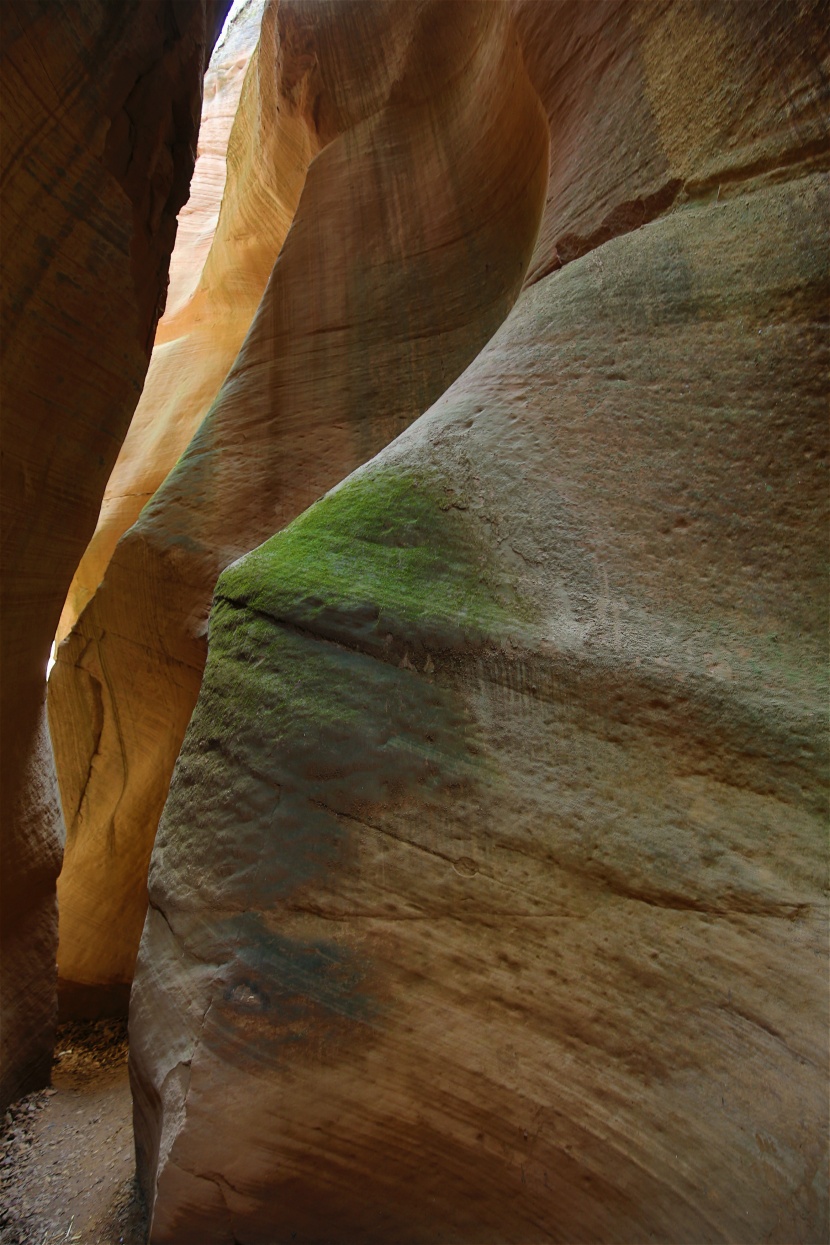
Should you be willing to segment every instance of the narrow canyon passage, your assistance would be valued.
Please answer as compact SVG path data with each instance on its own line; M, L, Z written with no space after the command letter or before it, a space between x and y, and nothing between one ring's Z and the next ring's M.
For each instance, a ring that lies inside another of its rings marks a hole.
M284 525L398 435L468 365L505 317L521 288L541 219L548 166L548 133L540 101L526 72L508 7L442 3L379 6L272 5L265 11L254 68L276 65L277 79L254 98L243 88L239 109L249 106L257 121L246 133L281 133L296 113L312 159L295 214L237 358L189 444L113 552L99 585L60 647L49 684L48 709L67 835L59 882L59 988L64 999L129 987L147 906L145 872L181 740L197 697L206 654L207 620L216 579L223 568ZM247 198L258 208L262 186L230 183L221 206ZM257 212L255 233L248 214L237 207L248 244L271 224ZM284 168L260 135L271 180L281 187ZM306 95L320 93L309 118Z
M195 158L204 72L229 7L228 0L199 0L177 7L162 0L116 6L98 1L83 6L11 0L0 7L0 46L3 137L0 176L3 241L2 322L2 479L0 485L2 627L0 631L0 849L0 991L4 1005L0 1040L0 1099L4 1104L49 1078L56 1016L55 964L57 932L55 881L61 866L64 829L45 717L43 675L69 585L93 531L105 486L139 398L164 297L179 210L186 201Z
M6 1112L0 1132L0 1242L4 1245L58 1245L59 1241L81 1245L145 1245L147 1225L146 1209L136 1182L132 1130L132 1106L127 1068L127 1032L124 1020L72 1023L60 1025L56 1035L56 1056L51 1087L21 1098Z
M3 329L2 908L2 1245L687 1245L813 1245L827 1238L830 1026L827 662L830 44L823 0L235 0L163 0L8 0L0 6L3 103ZM44 694L43 667L57 628L56 660Z

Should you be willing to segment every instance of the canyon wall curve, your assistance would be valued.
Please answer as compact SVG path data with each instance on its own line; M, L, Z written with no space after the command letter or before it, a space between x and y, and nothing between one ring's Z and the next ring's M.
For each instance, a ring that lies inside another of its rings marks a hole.
M827 763L826 694L828 45L822 4L511 4L523 57L551 126L547 206L523 292L499 331L427 412L356 473L220 576L211 617L207 667L158 830L129 1019L137 1152L156 1244L233 1241L490 1242L811 1242L827 1236Z
M103 581L59 650L49 686L50 723L67 831L60 900L59 974L64 998L129 987L146 909L146 869L174 763L199 689L206 648L207 619L217 576L225 566L284 525L414 420L467 365L503 320L521 287L536 239L547 177L548 130L506 7L463 3L325 4L282 2L272 28L280 79L279 104L300 114L321 148L309 167L297 211L244 344L208 415L167 479L116 547Z
M141 390L158 317L162 312L178 211L187 198L199 124L203 72L230 0L199 0L184 7L169 0L42 4L7 0L0 11L3 90L2 163L3 300L0 356L3 372L1 515L2 519L2 671L0 739L2 864L0 932L3 1010L0 1102L48 1081L55 1016L56 875L60 867L63 833L44 709L46 664L55 630L73 573L93 530L105 486Z

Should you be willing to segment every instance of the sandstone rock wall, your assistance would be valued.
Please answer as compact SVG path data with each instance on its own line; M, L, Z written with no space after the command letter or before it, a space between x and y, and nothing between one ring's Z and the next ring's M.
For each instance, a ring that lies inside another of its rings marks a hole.
M525 61L551 121L550 197L525 290L500 331L438 403L367 466L219 579L204 684L176 769L153 857L148 914L133 991L131 1035L139 1169L153 1207L153 1241L667 1242L813 1242L827 1236L827 890L826 571L827 45L822 5L518 4L513 11Z
M164 0L76 4L9 0L0 9L3 93L2 144L3 300L2 304L3 448L0 506L2 510L2 924L3 1066L0 1099L5 1101L48 1078L55 1004L55 877L60 863L61 831L48 738L42 721L47 657L69 583L95 524L102 493L140 392L165 292L178 211L187 197L199 121L203 70L228 4L218 0L181 5Z
M146 868L173 766L200 686L211 597L219 571L290 520L399 433L444 390L498 327L519 291L536 239L547 175L547 129L505 6L456 3L282 3L268 27L279 72L278 108L302 119L320 150L309 169L297 213L243 347L206 419L174 469L117 547L102 584L61 649L50 682L50 718L67 827L66 857L59 884L61 919L59 970L67 989L130 983L146 907Z

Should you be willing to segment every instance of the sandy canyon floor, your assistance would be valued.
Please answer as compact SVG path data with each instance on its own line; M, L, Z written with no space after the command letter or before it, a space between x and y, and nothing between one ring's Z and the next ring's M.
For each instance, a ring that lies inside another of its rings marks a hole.
M86 1024L70 1023L59 1027L51 1088L24 1097L7 1110L0 1134L0 1243L8 1245L145 1245L147 1217L134 1180L134 1156L131 1120L132 1108L128 1081L126 1021L109 1021Z

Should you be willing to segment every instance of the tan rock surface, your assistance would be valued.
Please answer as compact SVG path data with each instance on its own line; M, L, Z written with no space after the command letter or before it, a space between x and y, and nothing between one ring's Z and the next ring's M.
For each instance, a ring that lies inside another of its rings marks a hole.
M557 6L518 9L526 60L553 119L552 186L571 159L572 186L551 198L528 286L500 331L434 407L363 470L219 579L205 680L170 790L151 868L150 905L133 992L131 1036L139 1166L154 1207L152 1241L571 1242L813 1242L827 1238L827 896L825 654L827 191L821 6L609 6ZM603 179L645 215L621 222L598 203ZM663 174L681 179L670 210L648 222L652 190ZM563 265L562 237L594 238L589 252Z
M67 827L66 855L59 886L61 917L59 972L64 982L105 987L130 981L146 909L146 867L172 768L201 683L209 608L217 574L234 559L282 526L409 424L469 362L503 319L520 288L537 234L547 171L547 130L537 96L528 80L507 10L503 6L430 3L383 4L282 4L271 28L280 76L279 106L300 115L323 147L309 169L297 214L244 345L212 409L174 470L115 550L104 581L60 651L50 683L50 718Z
M164 296L178 210L187 197L199 119L203 69L228 4L207 0L183 6L151 0L114 6L108 2L39 4L8 0L0 8L2 63L2 218L3 240L2 367L3 380L2 537L2 918L3 1032L1 1101L43 1082L48 1075L55 1006L55 877L60 859L60 827L49 748L42 722L47 657L70 580L94 527L101 497L139 394Z

